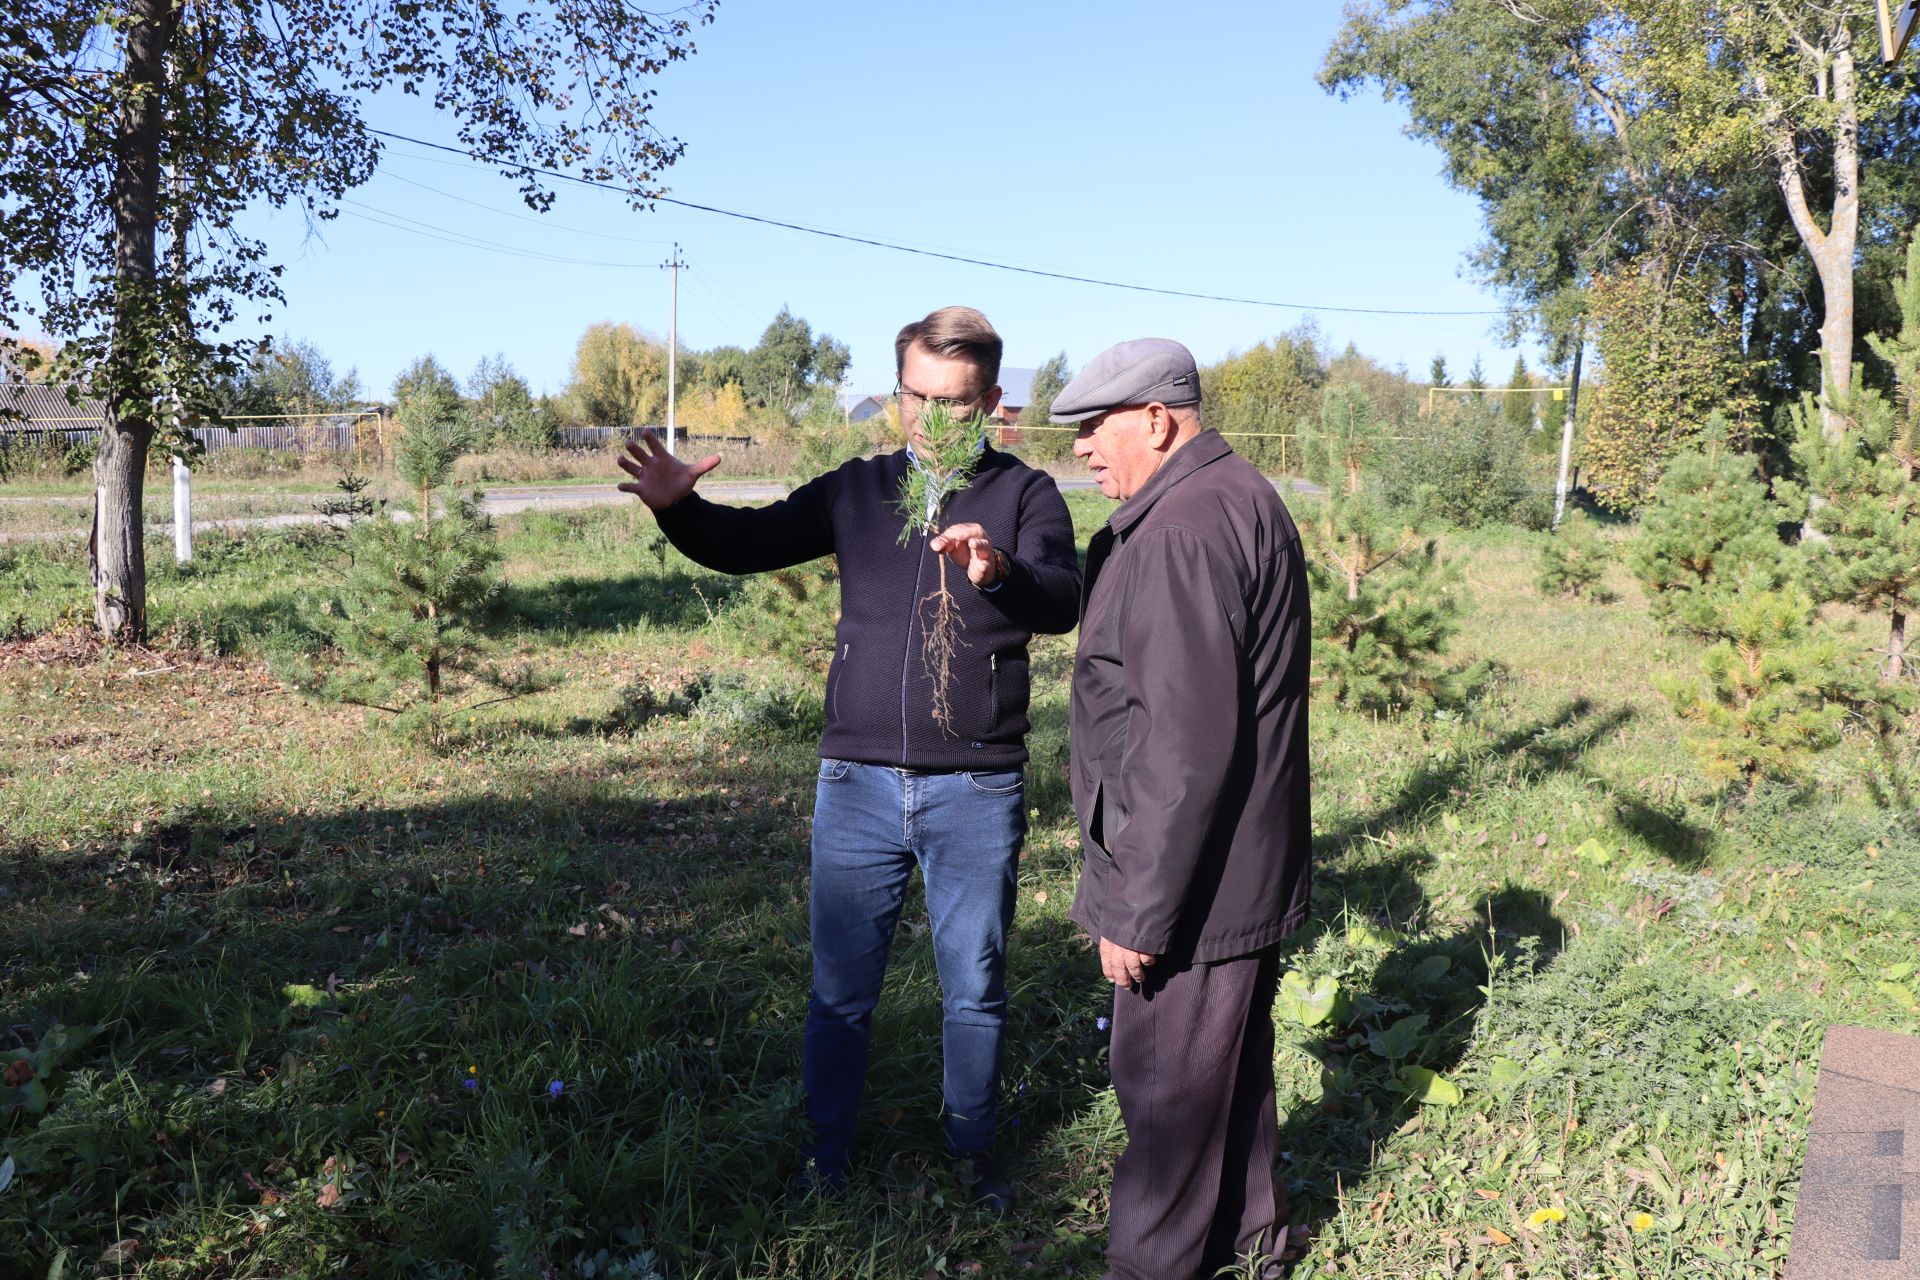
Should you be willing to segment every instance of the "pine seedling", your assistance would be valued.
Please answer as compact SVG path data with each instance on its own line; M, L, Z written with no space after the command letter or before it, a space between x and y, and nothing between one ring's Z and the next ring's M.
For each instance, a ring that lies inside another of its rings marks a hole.
M476 682L506 699L538 690L544 683L528 674L503 672L489 663L481 619L502 586L496 573L499 557L490 522L473 493L456 495L436 511L436 493L449 476L468 439L456 420L403 404L395 461L404 480L420 495L404 523L389 515L363 520L352 528L347 544L351 559L339 600L326 605L330 633L345 660L325 672L294 670L289 677L308 693L394 715L403 728L439 741L449 700Z
M1908 623L1920 608L1920 236L1908 252L1907 271L1894 290L1904 318L1900 330L1891 336L1871 335L1866 339L1874 352L1892 368L1894 385L1891 398L1865 385L1857 367L1851 395L1837 407L1848 427L1836 439L1826 437L1816 401L1809 397L1795 412L1799 432L1796 453L1807 479L1808 521L1817 538L1808 543L1808 577L1819 597L1889 616L1889 641L1882 673L1891 684L1913 677L1917 664L1909 656Z
M1846 681L1845 663L1833 639L1814 630L1812 601L1800 587L1791 585L1775 590L1749 585L1718 601L1715 630L1724 637L1704 652L1697 680L1660 680L1660 686L1680 716L1694 728L1688 739L1709 781L1721 789L1740 782L1749 801L1763 779L1795 780L1803 776L1815 756L1838 742L1845 706L1837 697Z
M1607 546L1587 517L1574 511L1542 545L1536 585L1544 594L1597 598L1601 581L1609 558Z
M357 474L349 467L345 467L334 484L339 496L325 498L315 504L315 510L328 525L341 524L350 525L375 511L375 502L365 492L372 482L368 477Z
M1673 457L1627 553L1628 564L1646 592L1654 616L1669 627L1705 637L1719 637L1727 598L1742 588L1773 589L1791 580L1791 563L1777 529L1789 519L1786 508L1769 497L1751 456L1729 449L1720 430L1711 431L1705 448Z
M1329 498L1316 508L1300 512L1297 520L1308 552L1317 685L1345 705L1386 708L1456 702L1465 698L1487 673L1487 663L1452 669L1440 662L1463 608L1456 567L1442 564L1435 541L1394 520L1365 487L1359 451L1371 443L1367 433L1347 429L1353 424L1349 402L1329 396L1315 446L1322 456L1309 460L1330 478Z
M944 405L930 401L917 422L925 444L915 441L915 459L901 482L898 507L905 521L900 540L902 545L937 534L944 527L946 501L967 487L979 462L984 441L984 416L957 417ZM939 587L919 603L923 666L933 686L932 713L943 732L951 733L952 710L950 694L952 656L962 641L963 623L948 584L948 556L938 555Z

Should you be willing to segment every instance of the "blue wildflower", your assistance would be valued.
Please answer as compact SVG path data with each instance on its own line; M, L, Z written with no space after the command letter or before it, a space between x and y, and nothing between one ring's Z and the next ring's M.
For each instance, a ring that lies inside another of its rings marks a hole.
M558 1098L562 1096L565 1088L564 1082L560 1079L556 1079L551 1081L547 1087L547 1093L552 1098Z
M1096 1018L1096 1030L1103 1032L1108 1031L1111 1025L1110 1019L1105 1016L1100 1016Z
M477 1091L479 1085L477 1079L469 1077L461 1081L461 1086L470 1092Z

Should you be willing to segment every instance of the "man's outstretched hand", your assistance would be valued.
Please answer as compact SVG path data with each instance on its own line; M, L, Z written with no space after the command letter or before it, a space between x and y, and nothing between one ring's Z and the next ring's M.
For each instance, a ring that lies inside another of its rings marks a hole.
M652 429L645 429L637 442L630 438L618 460L619 465L633 479L617 486L619 490L637 496L653 511L663 510L690 494L699 479L720 464L719 455L711 455L690 464L667 452Z
M983 526L976 523L960 523L948 527L931 539L930 547L937 554L945 555L964 571L973 585L982 588L994 585L1002 577L1002 564Z

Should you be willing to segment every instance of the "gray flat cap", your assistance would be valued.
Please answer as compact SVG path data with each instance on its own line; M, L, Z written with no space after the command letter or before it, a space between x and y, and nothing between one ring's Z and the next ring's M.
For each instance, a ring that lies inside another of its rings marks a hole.
M1198 404L1201 396L1197 366L1190 351L1184 345L1168 339L1144 338L1118 343L1099 354L1059 392L1051 407L1050 422L1071 424L1117 408L1157 402L1170 406Z

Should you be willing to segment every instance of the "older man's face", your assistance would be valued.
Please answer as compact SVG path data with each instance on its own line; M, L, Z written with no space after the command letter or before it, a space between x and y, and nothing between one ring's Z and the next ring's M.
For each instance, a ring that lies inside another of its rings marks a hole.
M1157 470L1163 455L1150 444L1149 431L1153 405L1111 410L1081 423L1073 445L1075 455L1086 462L1102 494L1110 499L1123 500L1137 492Z
M926 449L925 438L920 429L920 420L930 402L944 402L955 418L966 419L978 415L989 415L998 407L1000 388L985 383L985 375L979 366L968 360L937 355L916 342L908 346L902 358L897 391L902 423L909 442L917 451Z

